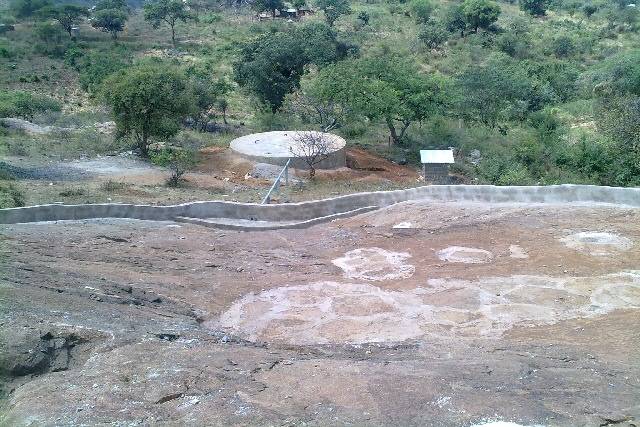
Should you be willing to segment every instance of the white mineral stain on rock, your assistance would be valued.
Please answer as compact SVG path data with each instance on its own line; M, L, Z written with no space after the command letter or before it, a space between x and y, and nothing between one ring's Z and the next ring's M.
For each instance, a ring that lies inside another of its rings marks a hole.
M457 246L453 246L441 250L437 252L438 258L444 261L455 263L470 263L474 264L490 262L493 258L493 254L487 250Z
M545 427L541 425L530 426L526 426L519 424L511 422L499 421L491 421L493 422L489 422L480 424L476 424L470 427Z
M208 326L229 331L251 341L282 342L293 344L310 344L392 342L433 337L476 337L497 338L513 327L553 324L563 320L599 316L617 309L640 309L640 270L593 277L558 278L542 276L489 277L478 280L434 279L428 281L428 287L421 287L408 291L392 291L368 284L321 282L304 285L270 289L259 294L249 294L234 303L219 319Z
M415 271L415 266L404 262L412 256L408 253L398 252L393 252L375 247L352 250L346 253L343 257L333 260L332 263L342 269L346 278L360 280L378 281L402 279L411 277Z
M633 246L633 242L627 238L613 233L603 232L578 232L564 237L559 240L572 249L595 256L605 256L614 255L619 252L627 251Z
M392 226L393 229L409 229L413 228L413 224L410 222L401 222Z
M525 259L530 257L527 253L521 246L517 245L511 245L509 246L510 256L511 258L520 259Z

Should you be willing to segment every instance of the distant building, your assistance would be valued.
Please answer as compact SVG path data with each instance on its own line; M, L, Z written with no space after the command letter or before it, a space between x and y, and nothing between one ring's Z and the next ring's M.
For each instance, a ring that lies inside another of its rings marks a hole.
M452 150L420 150L421 162L423 166L423 172L424 180L430 182L437 184L449 183L449 179L448 175L449 171L449 165L455 163L453 152Z

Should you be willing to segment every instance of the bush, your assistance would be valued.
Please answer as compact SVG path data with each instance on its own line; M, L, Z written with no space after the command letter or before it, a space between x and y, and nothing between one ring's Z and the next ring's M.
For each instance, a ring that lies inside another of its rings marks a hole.
M450 34L442 24L438 22L430 22L425 25L422 29L418 37L424 43L431 49L435 49L439 47L449 39Z
M39 11L51 5L51 0L14 0L10 2L9 9L16 17L21 18L26 18L30 17Z
M43 54L55 57L62 57L66 50L66 45L68 41L59 25L57 25L51 22L42 22L36 24L34 27L34 33L39 42L34 47L35 51Z
M0 181L0 208L8 208L21 207L25 205L25 199L23 194L16 187L13 183L4 181Z
M46 96L32 94L32 93L20 91L12 92L0 92L0 117L18 117L27 120L32 120L35 114L50 111L60 111L61 107L59 103L53 99Z
M120 182L111 180L107 180L100 185L100 190L111 193L126 188L127 184L123 183L125 182Z
M429 20L434 9L434 7L431 0L412 0L409 4L409 8L412 16L418 23L427 23Z
M546 10L548 1L546 0L520 0L520 6L522 10L534 16L543 16L546 14Z
M562 58L568 57L574 54L576 48L575 43L571 37L567 36L560 36L553 40L551 47L554 53L557 57Z
M81 54L68 59L75 63L75 68L80 74L79 79L81 87L92 94L98 91L103 81L110 75L118 71L125 69L131 63L130 59L126 56L119 55L112 52L104 52L96 51L83 55Z
M165 147L160 150L151 152L150 155L150 160L155 164L159 166L168 167L172 170L172 174L167 181L167 185L171 187L178 187L183 180L183 175L197 164L198 160L198 152L194 150L181 147Z

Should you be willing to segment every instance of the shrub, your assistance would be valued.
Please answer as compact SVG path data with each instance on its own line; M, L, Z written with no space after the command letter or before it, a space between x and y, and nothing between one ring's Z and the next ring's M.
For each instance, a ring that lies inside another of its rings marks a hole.
M197 164L198 160L198 151L181 147L165 147L160 150L151 152L150 155L150 160L155 164L159 166L168 167L172 170L172 174L167 181L167 185L171 187L176 187L180 185L183 180L183 175Z
M17 189L13 183L4 181L0 181L0 208L9 208L20 207L25 205L25 199L23 193Z
M61 107L59 103L53 99L46 96L32 94L32 93L20 91L12 92L0 92L0 117L18 117L27 120L32 120L35 114L50 111L60 111Z
M80 73L79 81L82 88L90 93L94 93L98 91L103 81L110 75L118 71L125 69L131 62L127 56L119 55L112 52L102 52L96 51L87 54L74 57L73 61L76 69Z
M562 58L570 56L574 53L576 48L575 43L571 37L562 35L553 40L551 47L554 53L557 57Z
M450 34L442 24L438 22L431 22L423 27L418 37L424 43L431 49L435 49L439 47L448 40Z
M431 0L411 0L409 7L412 17L419 23L427 23L429 20L434 9L434 7Z
M21 18L25 18L29 17L33 15L37 12L51 5L51 0L14 0L10 2L9 9L16 17Z
M107 180L100 185L100 190L101 190L105 192L113 192L124 189L127 186L124 182L120 182L111 180Z

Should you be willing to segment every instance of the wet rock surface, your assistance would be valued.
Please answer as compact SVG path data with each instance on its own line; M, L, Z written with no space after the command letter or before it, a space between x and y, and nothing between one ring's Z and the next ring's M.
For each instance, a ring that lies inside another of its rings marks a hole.
M102 220L2 226L0 238L0 353L3 401L0 416L1 425L189 424L194 425L407 425L468 426L496 421L549 426L634 425L640 416L640 287L637 280L640 261L640 210L611 207L410 203L302 230L240 232L158 222ZM569 247L561 239L576 232L611 233L629 240L632 245L611 255L595 255ZM437 252L450 247L481 248L492 254L491 262L470 264L442 261ZM410 233L393 225L411 222Z

